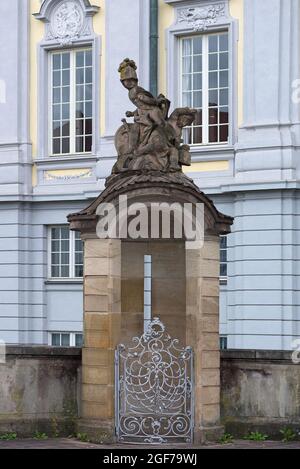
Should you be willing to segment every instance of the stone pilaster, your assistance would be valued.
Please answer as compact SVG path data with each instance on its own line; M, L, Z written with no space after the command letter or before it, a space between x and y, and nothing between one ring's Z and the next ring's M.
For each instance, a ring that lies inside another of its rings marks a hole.
M206 237L202 249L186 251L187 303L187 317L186 342L194 349L194 377L195 425L194 442L198 443L217 438L223 432L220 423L220 364L219 341L219 236Z
M95 441L114 441L114 351L120 340L121 298L121 245L119 240L105 240L85 238L84 292L84 333L85 341L83 350L82 369L82 420L79 425L80 431L86 434Z

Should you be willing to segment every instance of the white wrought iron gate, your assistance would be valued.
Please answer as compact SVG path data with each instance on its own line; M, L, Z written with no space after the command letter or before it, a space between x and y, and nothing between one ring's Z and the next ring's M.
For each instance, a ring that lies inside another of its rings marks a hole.
M181 348L178 340L170 337L161 321L157 317L150 322L146 331L142 336L133 338L131 346L118 345L115 356L116 384L115 392L116 396L116 433L118 442L160 444L174 442L181 442L191 443L193 438L193 406L193 352L191 347Z

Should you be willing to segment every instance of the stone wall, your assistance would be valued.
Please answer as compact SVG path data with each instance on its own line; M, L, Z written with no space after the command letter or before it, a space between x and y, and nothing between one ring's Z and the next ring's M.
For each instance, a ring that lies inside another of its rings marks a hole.
M227 350L222 353L221 380L221 404L222 420L228 432L238 436L243 436L250 431L258 431L272 437L282 437L279 431L286 427L294 428L299 434L300 430L300 366L292 363L292 352L274 351L255 351Z
M61 435L68 435L76 431L76 420L81 411L78 407L80 389L79 385L81 378L81 351L75 348L67 349L34 346L36 347L8 347L6 364L0 364L0 436L8 432L16 432L21 436L32 436L36 431L43 432L50 436ZM222 352L221 369L221 407L222 421L225 425L227 432L242 436L248 432L257 430L273 437L281 437L280 430L286 426L300 431L300 365L292 364L290 352L250 351L229 350Z
M37 432L43 432L50 436L67 436L74 433L78 412L78 398L81 362L81 350L44 347L25 347L18 346L7 348L6 364L0 364L0 435L10 432L15 432L21 436L32 436Z

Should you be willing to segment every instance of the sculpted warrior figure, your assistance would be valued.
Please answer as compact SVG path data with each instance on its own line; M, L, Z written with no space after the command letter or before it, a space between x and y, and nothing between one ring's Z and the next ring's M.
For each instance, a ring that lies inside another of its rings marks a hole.
M137 68L135 62L126 58L121 64L119 70L122 85L129 91L129 99L137 107L133 112L128 111L125 116L133 119L133 123L128 123L126 119L122 119L123 124L117 132L115 142L118 155L118 160L113 169L113 174L128 170L154 170L168 172L181 171L181 165L190 165L189 145L182 145L182 128L192 124L195 118L196 110L185 108L176 109L168 119L170 103L165 96L160 95L156 98L149 92L138 85Z

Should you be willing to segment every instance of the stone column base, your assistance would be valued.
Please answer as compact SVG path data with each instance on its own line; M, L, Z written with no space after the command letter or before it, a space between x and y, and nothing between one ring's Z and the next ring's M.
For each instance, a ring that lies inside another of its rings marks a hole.
M79 419L77 425L77 433L88 440L90 442L100 444L112 444L116 442L115 430L115 426L113 421L109 420L103 420Z
M218 442L223 435L225 430L224 426L219 425L221 426L205 427L201 427L197 429L194 430L194 444L205 444L209 442Z

